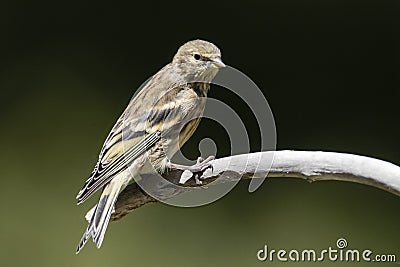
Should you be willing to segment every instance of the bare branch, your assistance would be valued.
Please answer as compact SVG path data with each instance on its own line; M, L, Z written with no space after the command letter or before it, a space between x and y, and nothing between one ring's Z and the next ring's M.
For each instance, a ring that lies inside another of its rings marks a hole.
M347 181L368 185L382 189L394 194L400 195L400 167L388 162L368 157L350 154L329 152L301 151L276 151L274 152L263 152L239 155L217 159L213 163L214 171L208 170L204 173L202 178L205 184L215 181L215 183L221 183L233 181L237 181L240 177L245 179L252 178L263 178L267 176L269 178L291 177L305 179L311 182L316 181L328 180ZM116 204L115 211L112 216L112 220L118 220L133 210L145 204L152 202L156 202L156 200L146 194L135 184L131 184L121 193ZM173 171L164 176L164 178L176 184L187 179L186 173L179 171ZM165 195L177 195L181 193L178 189L171 193L172 189L165 184L160 184L159 188L161 192L165 191ZM185 185L192 186L195 184L190 180ZM142 177L146 180L151 181L151 175L147 175L150 177Z

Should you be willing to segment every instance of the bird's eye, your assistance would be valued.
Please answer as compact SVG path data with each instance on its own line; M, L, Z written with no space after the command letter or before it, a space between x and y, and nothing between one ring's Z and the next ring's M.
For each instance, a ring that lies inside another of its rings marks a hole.
M193 55L193 56L195 60L200 60L201 58L200 54L196 53Z

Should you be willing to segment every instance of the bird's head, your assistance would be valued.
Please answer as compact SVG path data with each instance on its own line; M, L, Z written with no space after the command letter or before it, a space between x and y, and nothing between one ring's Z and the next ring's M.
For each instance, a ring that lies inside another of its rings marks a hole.
M183 68L194 75L198 77L209 76L215 76L219 69L226 66L221 59L221 52L217 46L209 42L202 40L194 40L186 43L181 46L178 50L173 59L172 64L181 64Z

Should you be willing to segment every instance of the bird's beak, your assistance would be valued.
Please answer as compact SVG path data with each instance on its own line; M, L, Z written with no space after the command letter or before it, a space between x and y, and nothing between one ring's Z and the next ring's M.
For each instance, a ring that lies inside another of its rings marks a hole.
M212 61L212 63L218 68L222 68L227 66L222 62L221 58L217 57L218 58L214 58Z

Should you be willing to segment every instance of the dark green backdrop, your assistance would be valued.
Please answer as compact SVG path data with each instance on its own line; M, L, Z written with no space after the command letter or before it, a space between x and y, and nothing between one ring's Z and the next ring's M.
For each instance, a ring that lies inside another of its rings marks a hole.
M104 138L138 86L172 58L178 46L189 39L202 38L213 41L222 49L224 61L249 75L262 89L275 115L278 137L278 149L316 150L348 152L377 157L400 165L399 82L399 2L395 1L287 1L246 1L242 3L206 1L180 3L144 1L127 5L115 2L101 3L24 1L2 1L0 5L0 40L1 143L0 164L1 186L0 259L3 266L269 266L282 264L256 261L256 252L265 244L278 249L321 249L333 246L338 238L345 237L352 248L370 249L377 253L391 253L400 258L399 224L400 198L380 190L350 183L324 182L312 184L293 179L269 180L254 194L247 193L247 183L243 182L222 200L204 207L188 209L153 204L139 209L121 221L110 225L102 249L97 251L91 243L76 257L75 248L86 225L83 216L87 209L96 202L97 196L79 207L75 207L75 195L91 171ZM203 123L185 151L188 157L197 157L196 142L211 131ZM218 90L211 90L211 97L225 98ZM338 266L342 263L326 262L317 265ZM222 152L226 145L218 133ZM293 266L309 266L309 263L292 263Z

